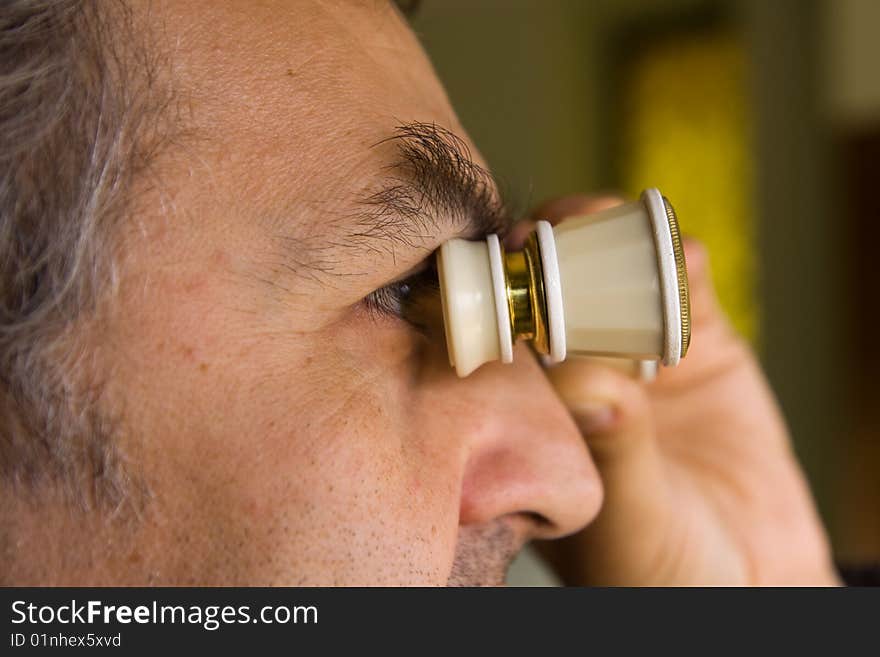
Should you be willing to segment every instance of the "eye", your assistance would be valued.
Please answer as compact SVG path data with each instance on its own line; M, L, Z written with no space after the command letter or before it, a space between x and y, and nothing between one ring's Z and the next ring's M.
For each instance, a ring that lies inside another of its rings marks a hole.
M404 279L393 282L371 293L363 299L363 304L370 313L377 317L390 317L402 319L421 331L427 331L426 307L436 305L435 301L439 300L439 285L434 259L431 258L424 268Z

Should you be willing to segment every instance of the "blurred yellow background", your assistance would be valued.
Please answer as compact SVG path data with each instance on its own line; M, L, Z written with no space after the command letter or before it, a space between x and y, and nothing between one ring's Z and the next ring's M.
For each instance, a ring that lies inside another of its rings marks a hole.
M878 277L870 248L880 242L880 207L874 187L880 183L880 53L880 0L423 0L413 21L465 126L520 211L554 195L612 190L632 196L646 186L658 186L676 206L683 232L699 237L709 248L720 298L738 329L756 345L791 426L798 450L840 559L880 560L880 388L872 374L880 364L880 349L872 338L880 320L876 306Z

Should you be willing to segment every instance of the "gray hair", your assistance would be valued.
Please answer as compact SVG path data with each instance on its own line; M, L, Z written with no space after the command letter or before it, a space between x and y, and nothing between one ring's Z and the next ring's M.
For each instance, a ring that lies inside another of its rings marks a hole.
M82 337L100 293L114 277L113 229L131 202L131 179L147 165L161 142L160 120L169 101L157 90L156 63L123 0L5 0L0 8L0 482L5 488L35 490L40 483L53 484L84 508L121 504L129 488L129 474L113 437L113 422L97 409L101 393L100 377L94 370L94 345Z

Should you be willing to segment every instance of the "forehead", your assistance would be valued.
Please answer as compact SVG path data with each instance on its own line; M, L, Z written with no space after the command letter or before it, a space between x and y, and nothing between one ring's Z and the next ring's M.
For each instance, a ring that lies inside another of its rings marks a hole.
M173 200L156 205L181 209L196 220L193 239L207 240L238 231L238 244L255 243L257 233L282 234L302 244L313 238L324 240L334 217L349 217L350 208L384 176L393 157L391 144L376 147L394 133L395 127L412 121L436 125L464 136L445 93L419 43L393 4L385 1L325 0L259 1L145 0L144 14L171 69L173 82L183 98L186 149L172 149L161 169L166 195ZM253 224L268 226L268 231L252 231Z
M387 137L387 127L409 120L433 121L451 128L456 122L444 92L418 42L390 1L316 0L203 2L203 1L163 2L151 11L173 64L175 80L192 99L197 123L226 132L230 137L245 136L269 149L282 138L284 145L310 149L322 143L329 147L344 142Z

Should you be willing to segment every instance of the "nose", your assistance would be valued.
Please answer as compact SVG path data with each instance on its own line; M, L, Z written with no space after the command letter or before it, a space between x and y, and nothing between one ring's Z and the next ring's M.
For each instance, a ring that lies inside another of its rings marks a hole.
M448 394L457 399L455 407L462 416L455 421L466 441L460 504L460 525L490 523L506 516L518 515L530 519L531 538L556 538L576 532L594 519L601 505L602 487L595 467L581 434L529 349L520 345L515 350L514 363L510 365L487 364L465 379L456 379L449 384Z

